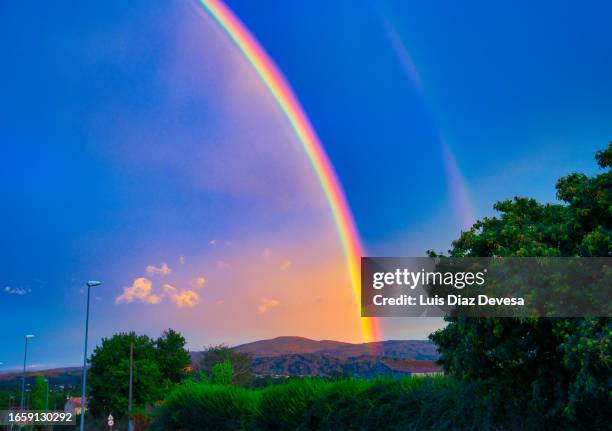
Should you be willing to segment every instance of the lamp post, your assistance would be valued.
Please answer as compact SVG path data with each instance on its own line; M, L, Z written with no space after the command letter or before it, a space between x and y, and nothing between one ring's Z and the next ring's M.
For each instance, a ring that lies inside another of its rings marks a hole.
M86 381L87 371L86 367L87 359L88 329L89 317L90 291L92 287L100 286L101 282L97 281L89 281L86 283L87 287L87 300L86 311L85 334L84 357L83 363L82 380L81 412L80 423L80 431L84 431L85 419L85 408L86 386Z
M24 360L23 367L22 384L21 393L20 408L20 412L23 412L24 408L25 394L26 369L27 354L28 342L29 339L34 338L34 335L29 334L31 335L25 335L25 339Z

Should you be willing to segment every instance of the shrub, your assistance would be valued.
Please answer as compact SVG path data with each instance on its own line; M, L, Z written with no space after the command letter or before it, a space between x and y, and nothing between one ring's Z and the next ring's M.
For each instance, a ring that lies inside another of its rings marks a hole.
M304 379L302 380L291 380L284 384L272 386L261 390L261 395L255 429L266 430L302 430L318 429L318 417L309 416L310 409L313 403L324 395L332 383L317 379Z
M316 379L291 380L261 389L245 389L241 387L190 382L177 387L158 411L151 429L180 431L197 430L355 430L371 431L420 430L477 430L538 429L531 419L535 414L523 405L504 403L495 392L489 392L486 384L465 383L451 377L407 378L401 379L385 378L370 380L348 378L331 381Z
M258 402L259 393L255 391L250 391L240 387L217 385L206 383L196 384L192 382L186 382L173 390L162 406L158 410L150 430L202 431L207 430L221 431L226 430L238 430L251 429L250 425L255 415Z
M368 380L348 378L338 380L329 385L326 391L321 396L314 400L307 414L310 423L316 423L319 429L333 429L354 430L363 429L364 418L371 407L371 401L363 396L372 383Z

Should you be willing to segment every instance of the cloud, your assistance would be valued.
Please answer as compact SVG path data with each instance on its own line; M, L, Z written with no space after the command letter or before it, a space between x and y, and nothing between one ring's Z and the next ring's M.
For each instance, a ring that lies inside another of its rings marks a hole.
M124 293L115 299L115 304L126 303L131 303L137 300L147 304L155 305L160 303L165 297L169 297L172 302L180 308L187 307L193 307L199 304L200 298L198 294L192 289L179 291L176 287L166 282L162 287L163 291L159 294L153 293L153 286L151 281L146 278L142 277L134 280L132 286L124 288Z
M152 293L152 285L151 281L143 277L135 279L130 287L125 287L123 290L123 294L114 299L116 304L124 303L130 303L136 300L149 304L157 304L162 301L162 296L158 295Z
M198 294L193 290L184 290L179 292L175 287L169 284L164 284L163 289L164 289L164 293L168 295L173 303L177 305L177 307L182 308L187 307L192 308L199 304L200 298Z
M209 244L212 245L216 245L218 241L219 240L213 239L209 241Z
M280 303L280 301L273 299L263 297L263 298L260 299L260 303L257 309L258 313L263 314L267 312L272 308L277 307Z
M282 271L286 270L291 266L292 262L288 259L284 259L281 263L280 268Z
M226 302L223 300L218 300L214 303L217 305L222 305Z
M171 296L171 300L180 308L187 307L195 307L199 303L200 299L198 294L193 290L184 290L179 293Z
M172 270L170 269L166 263L162 263L161 267L157 267L153 265L147 265L146 270L147 274L152 275L159 275L166 276L170 274Z
M167 283L163 285L163 289L165 293L172 295L177 293L177 289L173 286Z
M206 282L206 280L204 276L198 276L193 282L196 288L203 288Z
M4 287L4 292L8 294L22 296L31 293L31 289L17 288L12 288L9 286Z
M184 255L180 255L179 257L179 261L181 265L184 265L185 263L185 257Z

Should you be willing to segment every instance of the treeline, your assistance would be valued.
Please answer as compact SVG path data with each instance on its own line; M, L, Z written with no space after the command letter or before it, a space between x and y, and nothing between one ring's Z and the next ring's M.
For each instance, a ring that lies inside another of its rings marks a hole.
M56 410L63 410L68 396L76 396L78 387L71 390L66 390L50 384L49 380L45 376L39 375L34 378L32 383L29 382L33 379L27 379L26 393L24 395L24 403L26 408L37 410L43 410L47 405L49 409ZM21 378L13 380L13 388L7 387L0 389L0 410L11 410L19 408L21 399Z

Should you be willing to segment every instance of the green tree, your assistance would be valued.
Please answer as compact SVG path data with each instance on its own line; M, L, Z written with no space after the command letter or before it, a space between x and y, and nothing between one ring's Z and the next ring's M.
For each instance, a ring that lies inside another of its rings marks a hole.
M112 337L103 339L101 345L97 346L89 361L91 365L88 377L88 390L91 395L90 406L93 416L107 415L111 413L116 417L121 417L127 412L128 404L129 373L130 361L130 346L133 342L134 350L133 401L134 407L142 407L152 404L163 397L168 384L162 373L158 364L158 354L154 340L147 336L139 336L133 332L116 334Z
M212 378L213 383L218 384L224 385L228 385L232 383L234 373L232 365L230 361L226 359L222 362L218 363L213 366L211 370Z
M34 410L44 410L46 398L48 382L44 376L36 376L32 392L31 399L31 408Z
M608 318L561 319L557 318L526 319L512 318L447 318L449 325L429 336L437 345L441 354L440 362L449 373L465 381L480 383L502 414L524 417L523 426L533 428L544 426L568 429L578 425L595 429L607 427L607 412L612 411L612 343L612 321ZM483 257L496 256L612 256L612 142L608 148L597 153L595 158L603 172L591 177L573 172L557 181L556 190L562 204L541 204L533 199L521 198L499 202L493 206L501 216L483 218L453 242L449 255ZM533 414L528 417L523 414L529 411Z
M229 361L232 371L231 383L235 385L246 386L250 385L253 380L253 374L251 370L251 358L249 354L235 351L231 348L222 344L215 346L210 346L203 354L198 367L199 371L205 375L208 379L213 379L213 367L226 361Z
M156 344L158 355L157 361L163 377L167 379L174 384L178 383L184 379L187 372L187 368L191 363L191 358L189 353L185 348L186 341L184 337L179 333L171 329L169 329L163 332L162 336L157 339Z

